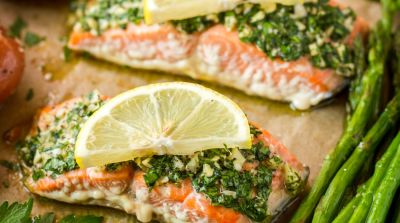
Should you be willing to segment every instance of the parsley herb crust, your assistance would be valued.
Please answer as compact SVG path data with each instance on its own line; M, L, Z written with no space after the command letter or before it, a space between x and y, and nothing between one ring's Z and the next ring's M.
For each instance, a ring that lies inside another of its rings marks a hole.
M274 154L261 142L255 142L250 149L223 148L219 148L198 152L191 156L185 156L167 155L136 159L135 162L145 173L144 178L147 185L151 188L168 182L178 184L185 179L190 179L193 187L197 192L203 193L206 197L210 199L213 205L221 206L233 209L256 221L262 221L271 217L268 211L268 199L271 191L273 174L277 170L283 171L285 178L284 180L285 188L290 195L295 196L300 192L303 185L301 178L296 171ZM262 132L251 126L252 135L256 137ZM234 162L241 160L240 156L244 158L243 162L238 169ZM242 168L248 164L249 168Z
M355 71L353 49L346 42L356 18L354 11L349 8L341 9L337 6L330 5L328 0L319 0L315 2L309 2L292 6L278 4L276 9L272 12L266 11L258 4L245 3L229 11L168 22L182 32L190 34L204 30L216 24L224 24L229 30L237 31L240 39L244 42L254 44L270 58L279 58L285 61L293 61L303 57L309 58L314 66L320 68L329 68L344 76L351 76ZM125 29L129 23L138 24L143 23L143 17L142 0L98 0L94 3L88 3L83 0L73 2L73 7L75 19L75 29L91 32L92 34L99 35L106 30L112 28L120 28Z
M70 107L62 109L55 115L49 115L45 114L42 118L49 124L44 128L37 128L35 134L26 138L25 141L17 144L17 149L19 156L23 161L25 165L32 168L33 179L37 180L43 177L48 176L55 177L66 172L79 168L74 158L74 148L76 139L80 129L83 124L104 102L98 92L92 92L80 100L70 104Z

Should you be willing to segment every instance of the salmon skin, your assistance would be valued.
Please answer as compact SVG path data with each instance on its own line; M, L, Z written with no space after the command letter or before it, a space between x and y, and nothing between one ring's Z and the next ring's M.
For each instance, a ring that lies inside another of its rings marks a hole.
M254 44L241 41L238 31L217 23L203 30L191 33L183 32L176 26L169 23L150 25L146 25L142 22L135 22L124 24L124 28L116 27L105 28L100 34L96 30L84 31L82 23L76 22L70 36L68 46L74 50L87 52L94 56L120 65L124 65L136 68L159 70L189 76L195 79L210 81L235 88L245 92L250 95L255 95L275 100L290 102L295 109L307 109L332 96L347 85L347 78L332 69L325 69L314 66L309 56L303 56L293 60L283 60L278 57L270 57ZM368 26L362 18L356 18L352 25L346 24L351 29L345 41L350 45L357 34L367 34ZM97 7L97 3L101 4L108 1L102 0L88 2L86 6L88 12ZM113 22L99 19L98 23L95 27L99 28ZM117 8L114 10L121 14L125 9ZM311 53L320 49L310 45L313 49ZM140 4L141 0L132 0L136 4ZM92 18L86 24L95 23ZM83 14L87 11L81 11L77 14ZM108 17L118 17L112 14ZM349 55L342 55L339 57L346 57ZM332 1L331 5L337 4Z
M309 173L308 168L302 165L282 144L277 141L266 131L252 124L253 145L261 150L253 154L250 150L230 149L226 148L209 150L197 153L190 157L190 161L194 158L199 160L207 156L222 166L221 173L225 172L234 173L248 177L256 177L258 184L257 188L249 188L247 197L251 202L242 208L234 205L237 203L218 203L219 199L240 197L240 190L235 190L234 181L226 181L233 183L222 190L217 192L219 196L211 196L209 192L204 190L204 181L216 177L217 169L210 175L195 178L187 176L175 181L162 178L155 183L149 184L149 173L157 168L153 159L159 159L166 165L164 158L171 158L171 156L156 156L133 161L109 165L102 167L93 167L85 169L79 169L73 157L75 141L80 128L87 118L100 107L106 99L95 92L85 97L72 99L57 105L41 109L36 117L31 131L24 141L17 149L23 168L25 186L33 193L52 199L70 203L96 205L104 206L122 210L130 214L135 214L140 221L145 222L155 219L165 222L217 222L221 223L244 222L270 222L279 214L303 191ZM225 169L223 162L232 162L221 154L227 154L236 158L232 159L234 165ZM183 160L188 156L172 156L172 160L180 157L187 169L190 163ZM264 196L265 200L261 200L257 209L247 209ZM244 156L246 160L235 162ZM253 182L235 178L241 182ZM245 200L238 200L239 203Z

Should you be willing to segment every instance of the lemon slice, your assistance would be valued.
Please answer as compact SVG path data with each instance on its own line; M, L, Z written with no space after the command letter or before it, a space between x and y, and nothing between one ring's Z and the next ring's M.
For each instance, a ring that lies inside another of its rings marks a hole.
M250 148L251 144L251 139L248 121L242 110L232 101L226 97L214 91L196 84L180 82L156 84L136 88L119 95L109 101L89 118L80 131L75 148L75 157L80 167L90 167L131 160L135 158L157 154L189 155L195 152L215 148L223 148L225 145L229 147Z
M268 11L274 10L277 3L288 5L293 5L299 3L303 3L305 0L144 0L144 16L146 24L152 24L164 22L171 20L178 20L216 13L233 9L238 5L247 2L260 4Z

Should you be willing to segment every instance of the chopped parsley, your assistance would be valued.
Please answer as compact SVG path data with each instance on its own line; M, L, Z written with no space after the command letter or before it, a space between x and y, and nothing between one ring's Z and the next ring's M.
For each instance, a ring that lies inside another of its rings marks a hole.
M87 1L73 1L71 5L71 9L76 12L78 28L88 31L96 35L98 35L106 29L111 27L116 28L120 28L125 29L129 23L140 23L143 19L142 0L100 0L96 1L96 4L91 4Z
M29 101L33 99L34 95L34 90L31 88L29 88L26 94L25 99L27 101Z
M35 181L39 180L39 179L44 177L45 176L45 172L41 169L34 169L32 173L32 179Z
M292 61L304 57L308 57L314 66L320 68L330 68L344 76L350 76L355 72L353 50L346 43L346 38L350 33L356 17L354 12L349 8L340 9L339 7L330 5L328 0L317 0L319 1L289 6L278 4L275 10L271 12L264 9L258 4L245 3L232 10L220 13L174 21L170 21L178 30L189 34L202 31L217 23L224 24L229 30L237 30L240 39L245 42L254 44L270 58L279 58L285 61ZM90 32L97 35L110 28L120 28L125 29L129 23L138 24L143 22L143 16L141 0L98 0L95 4L83 0L75 1L72 7L75 11L75 28Z
M2 203L0 207L0 223L7 223L26 222L30 222L30 214L32 210L33 203L33 199L31 198L26 202L21 204L16 202L9 205L7 201Z
M13 23L9 28L8 33L11 37L17 38L21 38L23 29L27 27L28 25L21 17L17 17L15 21ZM42 41L46 39L32 32L28 31L27 31L24 36L23 40L26 46L31 47L36 45Z
M2 186L5 188L9 188L10 186L10 182L7 180L3 181L2 182Z
M294 195L299 193L300 192L299 189L303 187L302 186L304 183L298 173L286 165L285 165L284 171L285 169L285 187L289 194Z
M263 133L257 128L252 125L250 127L250 134L254 136L252 137L257 137L259 135Z
M43 129L37 128L37 133L27 138L24 142L18 144L17 148L21 158L27 166L32 167L32 176L35 181L46 176L55 177L67 171L73 170L79 168L74 158L74 147L77 136L82 125L104 102L97 92L92 92L81 100L71 104L69 108L59 112L56 116L50 115L44 118L50 119L48 128Z
M276 9L272 12L264 12L260 5L254 4L244 4L239 6L233 10L217 14L218 22L222 23L230 29L234 29L238 30L239 38L244 42L255 44L261 50L271 58L279 58L285 61L292 61L304 56L310 57L312 64L319 68L331 68L341 75L348 76L352 75L354 71L353 56L352 49L346 45L346 38L349 34L355 19L355 14L350 8L342 9L328 5L328 1L320 0L317 2L309 2L302 5L288 6L278 4ZM171 22L180 30L189 33L200 31L214 24L215 18L208 16L202 16L193 18ZM187 24L189 20L192 25L188 28Z
M13 202L10 206L7 201L3 202L0 206L0 223L51 223L55 222L55 214L51 212L36 216L31 217L31 213L33 205L33 199L31 198L24 203ZM65 223L99 223L103 222L103 217L91 215L85 215L79 216L71 214L64 217L56 222Z
M16 163L6 160L0 160L0 166L2 166L11 171L18 171L19 169L19 165Z
M70 62L72 59L72 51L69 47L65 45L64 47L63 45L63 58L65 62Z
M286 168L280 158L271 154L270 149L260 142L253 144L252 148L242 150L227 148L212 149L196 153L191 156L182 156L172 155L154 156L150 158L137 159L136 164L145 171L144 179L146 183L150 188L167 182L178 183L187 178L191 179L192 184L195 190L204 194L210 199L213 205L218 205L233 209L242 213L256 221L262 221L268 217L268 209L267 205L271 187L273 172L280 168ZM256 168L249 170L245 170L241 168L242 162L239 170L234 163L241 159L240 156L244 158L243 162L252 163L257 163ZM296 184L290 183L290 189L296 192L300 190L301 184ZM295 171L287 167L294 175Z
M20 17L17 17L16 19L9 28L8 34L12 37L17 38L21 37L21 33L24 28L27 27L27 23Z
M121 162L119 163L113 163L105 165L105 170L109 172L117 171L121 169L122 168L124 163L127 163L125 162Z
M45 163L43 167L43 170L47 172L52 173L51 176L55 177L67 171L77 169L77 164L74 158L74 154L73 151L68 150L70 151L67 151L66 156L61 154L55 157L48 159Z
M55 219L55 214L52 212L48 212L50 213L45 213L44 215L40 216L36 216L34 217L32 222L35 223L53 223Z
M36 34L31 32L27 32L25 35L24 40L25 45L29 47L32 47L36 45L45 39L45 38L40 36Z

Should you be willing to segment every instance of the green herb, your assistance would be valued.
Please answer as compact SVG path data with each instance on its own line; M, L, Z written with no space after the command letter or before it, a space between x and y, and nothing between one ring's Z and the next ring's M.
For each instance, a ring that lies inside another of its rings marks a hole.
M79 168L74 158L74 147L77 136L81 127L91 114L93 114L103 103L103 101L97 92L93 92L75 103L63 112L56 115L50 126L45 130L37 129L37 133L35 135L29 136L24 141L17 144L17 150L20 157L28 167L32 167L32 179L37 180L46 176L55 177L66 172ZM43 157L37 160L35 164L34 160L34 156ZM58 155L53 155L56 150Z
M22 204L16 203L18 202L12 203L10 206L7 201L3 203L0 207L0 223L21 223L30 222L30 215L32 208L33 203L33 199L31 197L28 201Z
M92 215L81 216L69 215L60 220L60 223L99 223L103 222L103 219L105 218L101 217Z
M27 32L24 38L24 43L29 47L35 46L36 45L45 39L44 37L41 37L36 34L31 32Z
M270 150L266 147L265 146L262 142L258 142L258 143L253 144L252 149L255 156L256 160L261 161L265 160L269 157L270 153Z
M6 180L2 182L3 187L5 188L9 188L10 184L11 183L7 180Z
M144 175L144 180L148 186L153 187L157 181L160 177L161 176L156 173L159 171L151 170Z
M257 137L259 135L263 133L257 128L251 125L250 128L250 133L254 136L252 137Z
M72 59L72 51L68 46L64 46L63 49L63 53L64 61L66 62L70 62Z
M26 165L31 166L33 165L33 159L35 155L37 148L38 147L40 142L39 141L40 135L38 135L31 137L23 142L19 141L16 145L17 150L19 153L19 157L24 161Z
M26 26L27 28L27 24L21 17L17 17L15 21L13 23L9 28L9 30L8 34L12 37L14 37L19 38L21 36L21 32Z
M76 161L75 162L73 151L68 151L66 157L63 157L62 155L48 159L44 165L43 170L51 174L52 177L56 177L56 176L68 171L74 170L78 167Z
M123 1L117 0L97 0L95 6L88 10L87 3L86 1L73 1L71 8L76 14L82 16L78 16L77 20L81 29L85 30L98 35L102 32L107 28L120 28L125 29L130 21L131 22L137 24L143 21L143 17L142 4L142 0L127 0ZM114 12L118 11L118 13Z
M52 212L48 212L50 213L47 213L42 216L35 216L32 221L32 223L53 223L55 219L55 214Z
M286 165L285 168L285 187L289 194L297 194L300 192L299 189L302 188L301 186L303 183L299 174Z
M187 177L186 171L182 168L178 168L177 165L174 165L175 162L182 162L180 158L185 158L182 156L162 155L164 156L155 156L151 159L150 164L152 168L149 169L144 176L145 181L148 186L153 187L158 180L162 177L164 176L168 178L168 181L175 182L176 182L183 179ZM182 166L183 168L183 163Z
M35 181L39 180L39 179L44 177L45 175L44 171L40 169L36 170L33 170L32 177L33 180Z
M82 58L87 59L93 58L91 54L87 52L82 52L81 55Z
M280 158L271 154L269 148L260 142L253 144L251 149L238 150L248 163L256 162L260 164L252 171L236 170L234 166L235 159L232 155L235 151L230 148L224 148L212 149L196 153L191 156L175 156L171 155L155 156L151 158L137 160L138 166L142 168L145 172L144 179L147 185L151 187L167 182L178 183L187 178L191 179L192 184L195 190L202 193L210 199L213 204L235 209L256 221L261 221L268 218L268 199L271 189L272 177L275 170L283 167L283 163ZM289 167L288 171L291 175L287 177L289 186L287 187L289 194L295 194L299 192L302 185L292 176L296 176L296 172ZM260 130L253 128L254 133Z
M25 97L25 100L28 101L32 100L34 96L34 90L31 88L29 88L27 93Z
M255 44L259 49L263 51L271 58L280 58L286 61L291 61L296 60L304 56L310 56L314 66L321 68L331 68L336 70L340 74L347 76L353 74L354 67L351 49L346 45L345 39L351 31L343 24L352 24L355 19L355 15L353 11L347 8L342 10L337 7L330 6L326 1L321 1L310 3L306 3L297 7L302 7L306 14L299 16L297 15L295 6L290 6L278 5L276 10L270 13L264 13L259 5L252 5L249 10L244 10L245 4L232 11L226 12L219 16L225 24L230 21L228 18L234 17L237 22L236 26L239 32L239 37L242 41Z
M214 21L207 18L208 17L202 16L197 16L199 17L195 17L182 20L171 21L172 24L178 28L178 30L183 31L189 34L191 34L197 32L202 31L214 24Z
M254 44L270 58L279 58L285 61L293 61L305 57L309 57L313 65L319 68L332 68L339 74L346 76L352 75L355 71L353 49L348 46L346 41L356 17L354 12L349 8L340 9L336 6L331 6L327 0L320 0L293 6L289 6L278 4L276 10L267 13L259 4L246 3L238 6L233 10L204 16L199 16L182 20L170 21L179 31L190 34L202 31L218 23L223 24L230 30L237 30L239 38L244 42ZM119 1L113 0L100 0L95 4L86 5L86 2L74 6L76 13L76 27L97 35L110 28L126 28L129 23L138 24L143 21L143 14L140 0Z
M45 214L41 216L36 216L32 218L30 217L32 209L33 204L33 200L31 197L27 202L23 203L14 202L13 204L9 205L7 201L2 203L0 207L0 223L51 223L55 222L55 214L51 212ZM61 223L99 223L103 222L104 217L94 216L95 215L76 216L71 214L66 216L59 221Z
M120 169L121 169L123 163L110 163L112 164L107 164L105 167L106 171L111 172L116 171Z
M11 171L18 171L19 169L19 165L17 163L11 162L7 160L0 160L0 166L2 166L6 168Z

